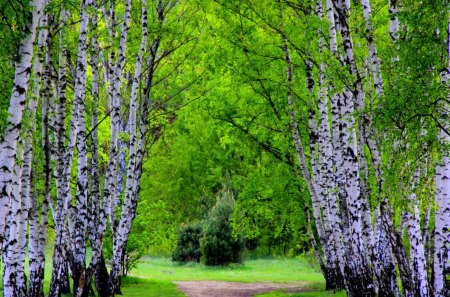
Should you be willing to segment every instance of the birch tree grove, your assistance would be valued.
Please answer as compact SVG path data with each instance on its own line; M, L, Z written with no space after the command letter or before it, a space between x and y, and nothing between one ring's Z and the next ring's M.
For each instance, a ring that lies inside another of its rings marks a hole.
M266 244L270 254L279 242L291 243L279 248L281 254L296 255L311 251L323 275L326 291L345 291L348 296L450 297L450 106L450 5L445 1L379 0L245 0L237 1L215 0L10 0L0 4L0 81L8 86L0 96L0 247L2 259L2 293L4 297L79 296L113 296L122 294L122 280L139 256L158 253L158 242L166 251L174 246L174 230L191 222L205 219L221 186L231 190L236 200L229 228L246 240L247 246Z
M47 244L53 244L53 264L49 295L54 296L72 292L76 296L87 296L92 293L91 280L95 277L97 290L103 297L120 293L120 282L126 245L136 211L139 192L139 186L147 139L152 128L148 118L159 98L151 98L150 90L156 86L152 78L161 71L158 83L165 83L174 77L160 63L180 67L185 59L173 60L172 56L181 48L189 45L192 39L189 35L176 39L169 34L163 35L166 17L178 21L181 27L189 23L176 12L187 7L176 1L160 1L156 3L143 1L126 1L124 11L121 3L82 0L77 11L66 2L38 1L31 2L24 17L24 32L17 51L16 75L10 102L8 126L2 139L2 182L1 241L3 260L3 296L43 296L44 266L45 257L44 248ZM124 195L116 192L116 179L119 154L119 127L124 112L128 114L130 140L120 140L129 154ZM105 273L103 242L107 228L111 229L113 241L113 263L110 276ZM139 24L141 40L137 49L127 36L131 23ZM111 117L111 136L109 141L99 138L99 129L105 129L104 121ZM46 243L49 209L56 236L54 243ZM100 149L104 154L106 142L110 143L106 169L100 163ZM77 45L70 44L68 37L70 26L78 32ZM99 28L106 26L109 36L107 40L99 39ZM122 83L129 73L134 73L130 88ZM35 183L41 176L44 182L42 197ZM41 126L39 147L34 142L35 132ZM28 244L29 273L24 272ZM92 258L87 262L87 247L92 247ZM132 9L141 8L140 16L132 16ZM106 91L109 103L104 110L105 98L101 95ZM103 196L100 191L101 178L105 178ZM32 160L43 155L43 165ZM69 271L73 288L68 287ZM102 74L101 59L107 71ZM115 45L119 44L116 61ZM157 29L149 33L149 25ZM101 11L108 11L103 20ZM127 65L131 58L135 66ZM24 117L28 122L21 124Z
M422 30L426 25L434 28L441 57L447 53L447 37L441 32L448 32L448 22L427 24L424 16L419 25L414 18L417 5L406 1L337 1L305 1L298 4L279 1L276 8L268 4L262 5L254 1L245 1L246 13L241 7L221 2L232 14L247 16L249 29L256 24L269 36L281 36L279 60L286 62L287 80L282 72L278 71L279 80L286 85L289 124L292 134L293 144L299 160L299 167L311 198L311 215L316 232L310 233L325 278L328 289L345 289L349 296L447 296L448 290L444 275L448 252L444 229L447 221L445 200L446 162L446 120L441 117L448 112L444 103L432 107L429 112L440 115L431 118L410 109L399 116L393 108L399 99L398 89L403 80L394 76L413 69L408 52L415 47L427 48L424 44L418 44L419 37L410 30ZM447 71L447 57L439 62L433 60L425 71L429 80L442 81L442 87L433 83L446 97ZM427 167L432 158L436 161L436 195L430 200L422 195L426 182L432 177ZM250 50L255 61L273 58L275 48ZM428 225L428 216L423 210L425 201L434 201L435 227ZM413 138L420 142L426 138L434 135L431 146L422 149L409 143ZM425 229L435 230L434 238L425 239L422 227L425 223ZM430 94L427 90L420 102L430 108ZM426 248L434 245L434 259L426 259ZM393 171L401 168L403 161L403 178L391 176ZM400 122L408 114L418 119L407 123ZM302 137L301 129L309 130L309 137ZM442 5L441 20L449 9ZM273 79L273 73L266 72L264 79ZM282 10L282 21L273 21ZM407 201L402 209L395 201ZM439 157L433 156L433 147L439 151ZM308 110L304 117L297 115L302 110ZM333 280L332 270L339 272L334 274L340 281ZM302 88L302 79L307 80L306 89ZM411 101L400 94L404 104ZM395 187L400 185L403 190L396 193ZM307 65L305 71L296 65ZM402 224L406 232L402 239ZM306 116L309 124L303 127ZM401 279L401 288L396 284ZM433 69L444 69L441 73Z

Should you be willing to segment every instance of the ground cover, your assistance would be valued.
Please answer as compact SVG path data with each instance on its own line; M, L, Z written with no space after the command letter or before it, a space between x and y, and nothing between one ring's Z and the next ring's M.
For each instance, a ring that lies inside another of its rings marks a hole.
M244 297L248 296L281 297L287 296L298 297L323 297L333 296L338 297L345 296L344 292L336 294L324 291L324 281L320 271L311 266L310 262L304 257L295 259L279 258L248 260L243 264L234 264L227 267L210 267L197 263L190 263L182 265L173 262L167 258L144 257L139 262L136 268L131 271L131 275L123 279L122 293L124 297L182 297L187 295L200 297L204 296L217 297ZM49 288L51 261L47 260L45 272L45 278L44 289L47 293ZM52 259L48 255L46 259Z

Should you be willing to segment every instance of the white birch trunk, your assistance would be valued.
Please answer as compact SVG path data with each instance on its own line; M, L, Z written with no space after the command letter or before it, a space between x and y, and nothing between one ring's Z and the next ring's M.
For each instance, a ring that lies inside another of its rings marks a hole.
M389 5L390 25L389 30L391 39L393 42L397 41L399 36L398 35L399 27L398 10L399 0L389 0Z
M443 297L450 295L450 289L445 281L449 275L450 265L449 263L450 259L450 205L449 197L450 193L450 157L447 151L443 150L441 159L436 165L435 181L436 185L435 202L435 218L434 241L433 279L434 281L433 286L435 297ZM450 80L450 14L449 12L447 36L447 67L441 74L441 82L449 86ZM447 133L448 129L448 125L444 125L445 129L439 128L439 132L438 139L440 144L445 148L450 142L450 137Z
M67 173L66 166L71 166L71 155L65 158L65 140L66 136L65 121L66 106L67 66L67 45L65 37L67 33L64 27L67 21L68 13L63 6L61 13L61 24L62 28L59 35L59 61L57 90L58 98L56 110L56 122L55 126L56 130L57 146L56 161L56 189L57 197L56 208L53 214L53 218L56 235L53 256L53 265L49 296L58 296L62 293L70 293L70 288L68 281L66 255L66 250L64 242L66 235L66 230L65 221L67 214L67 202L69 198L63 195L67 189L65 184L71 173Z
M399 11L398 8L400 0L389 0L389 10L390 22L389 31L391 39L393 42L396 49L397 47L397 42L399 38L399 22L398 15L397 15ZM399 60L398 54L392 57L392 62L395 62Z
M307 165L306 157L301 139L299 134L298 125L296 121L296 117L294 104L292 90L291 91L293 80L293 67L288 46L284 36L280 36L283 44L283 49L287 66L287 99L289 111L289 116L292 136L293 138L302 175L307 184L312 203L314 221L326 263L327 255L329 250L327 246L324 224L323 224L321 216L321 209L317 191L312 177ZM324 276L328 276L327 266L324 266L325 270L323 272Z
M130 133L129 154L128 163L126 173L125 197L119 224L118 225L117 232L114 237L113 256L113 265L111 273L111 281L115 291L120 291L120 278L121 268L123 264L123 255L128 237L131 230L132 221L135 215L138 194L135 190L136 178L139 182L140 176L136 177L142 165L142 161L137 156L138 143L145 139L137 139L137 95L142 73L143 59L147 45L148 33L148 24L147 17L148 17L146 0L141 1L142 8L141 12L142 26L142 36L138 54L136 61L134 74L130 97L129 129ZM139 128L144 129L144 127Z
M36 221L38 224L38 234L36 246L37 258L37 282L41 287L41 292L43 292L44 271L45 265L45 244L47 232L48 214L50 204L52 199L51 194L51 180L52 176L51 157L50 128L50 103L52 94L51 69L51 34L50 29L47 35L46 46L47 48L46 52L44 78L41 99L42 97L42 145L44 152L44 198L42 204L40 218L38 217Z
M333 290L337 289L340 278L339 277L339 269L337 265L336 252L337 254L333 240L332 231L332 227L329 216L328 201L327 192L328 194L328 185L323 170L323 160L321 148L321 139L319 139L319 135L314 107L310 107L309 112L310 140L310 146L313 184L317 195L317 201L313 200L312 203L318 204L312 207L319 210L319 218L323 225L325 235L321 242L326 265L326 273L325 277L327 290ZM307 87L309 90L311 98L315 98L314 91L314 81L312 77L312 63L307 60L306 67Z
M29 267L30 275L30 296L40 296L43 292L44 269L45 263L45 256L44 252L47 228L48 214L48 209L51 198L51 154L49 132L50 126L49 116L51 92L51 35L47 29L43 34L45 37L45 66L43 74L43 83L39 95L42 101L42 144L44 155L44 197L40 214L38 210L39 201L37 201L38 197L34 195L30 196L31 205L37 209L31 209L29 213L30 228L30 232L36 232L30 237L29 244L29 251L30 263ZM49 16L45 17L46 26L49 26ZM43 51L39 51L38 59L44 59L41 56ZM32 190L32 184L30 186Z
M350 295L365 293L365 294L374 295L374 284L372 279L372 275L367 260L369 256L363 240L363 223L362 218L363 214L364 198L361 194L357 142L356 133L354 129L355 119L354 120L355 103L364 101L364 95L361 85L361 79L357 70L354 54L350 30L348 25L350 8L348 3L341 0L335 2L338 15L340 17L342 41L345 53L344 63L350 68L350 74L355 78L355 95L347 89L344 93L341 109L341 118L343 153L343 169L346 180L345 183L345 189L347 197L347 203L350 221L350 226L351 254L348 256L349 274Z
M427 271L426 267L425 250L424 243L420 226L420 218L418 201L415 193L409 194L410 205L412 209L411 213L406 213L405 224L406 226L410 244L410 265L414 283L415 295L425 297L429 296L428 281Z
M7 129L4 137L0 145L0 239L0 249L2 249L4 243L9 239L4 237L4 233L7 214L9 209L9 202L19 197L12 197L12 176L16 161L16 154L22 120L23 111L26 104L27 90L28 90L31 70L31 63L33 55L33 44L35 39L38 22L43 10L44 0L35 0L30 3L32 11L32 17L31 22L27 24L26 31L19 47L19 60L15 66L15 75L13 88L8 111ZM5 294L9 292L9 284L4 288Z
M18 241L21 205L22 200L20 196L21 182L20 178L22 170L20 165L17 161L13 169L12 180L12 195L13 199L10 201L9 212L7 218L7 224L5 228L5 235L8 240L5 245L5 251L3 255L4 267L3 265L4 280L4 290L5 294L8 292L15 295L10 296L26 296L26 290L23 292L23 287L19 287L17 279L19 271L17 271L18 261ZM18 146L17 159L20 160L23 158L22 141L19 139ZM9 287L6 287L7 283Z
M87 156L86 130L85 115L85 93L86 81L87 59L87 36L89 21L88 10L91 0L83 0L80 8L81 19L78 44L78 49L76 67L76 73L74 91L74 103L77 107L77 117L76 121L78 161L77 174L77 190L75 198L76 202L76 212L74 220L74 233L75 239L73 251L73 259L72 272L74 296L81 296L84 288L86 262L86 239L87 217L87 201L88 179Z
M30 206L33 198L31 194L33 186L31 181L33 153L33 132L36 128L36 111L40 95L41 85L41 79L44 75L43 70L45 43L47 40L47 29L41 29L38 38L37 52L35 56L33 65L34 79L34 86L33 95L30 96L28 105L26 111L30 119L29 125L25 133L24 155L22 161L21 184L21 209L19 231L19 241L18 241L20 253L17 265L17 284L20 291L28 293L25 272L25 260L27 248L27 231ZM40 283L41 279L37 277L32 268L36 267L38 258L34 257L29 260L30 274L29 296L37 296L35 289L39 290L41 287ZM47 17L42 17L38 26L42 28L47 26ZM30 245L35 243L30 235ZM32 252L29 256L35 256Z
M91 124L92 130L90 135L91 141L91 151L92 155L90 164L91 184L89 205L88 212L89 219L88 222L88 230L89 238L91 243L92 255L90 264L86 274L86 286L89 283L100 260L102 252L102 241L104 229L100 229L101 210L100 191L100 176L99 165L98 142L98 132L97 128L98 122L99 90L99 52L97 22L97 13L95 12L92 16L91 22L93 34L91 40L92 52L90 61L92 82L91 90L92 100L92 115ZM93 6L94 10L97 10L97 5L94 0Z
M29 221L29 242L28 246L29 264L29 297L42 296L43 285L40 276L39 249L39 223L38 202L36 197L33 193L32 165L33 147L32 131L36 130L36 125L35 114L41 92L41 79L43 76L44 51L47 38L47 29L41 29L38 39L38 49L34 61L34 93L30 100L30 113L32 113L30 127L29 131L27 131L27 141L24 160L22 187L22 195L27 199L29 206L27 221ZM43 22L47 19L42 17L40 25L44 28L47 24Z
M383 88L383 82L380 69L380 61L378 56L376 43L374 39L374 32L372 22L372 15L371 8L369 0L361 0L363 8L363 15L366 22L366 34L365 34L368 46L369 53L369 57L371 62L371 68L376 95L380 96L384 93Z
M329 218L330 229L331 233L328 238L328 245L333 247L337 272L337 277L336 284L338 289L342 289L346 280L342 278L344 274L345 260L344 248L342 240L341 221L339 217L339 208L334 173L333 152L328 114L327 92L323 85L319 91L319 110L321 119L319 127L319 144L321 155L320 165L322 173L322 187L326 189L325 193L327 202L327 210ZM322 79L320 79L319 85L322 85ZM320 77L324 74L321 69Z
M117 195L115 188L117 169L117 157L119 152L118 147L118 139L120 124L120 93L122 78L122 74L125 61L126 48L131 10L131 0L127 0L125 6L124 20L122 28L117 62L114 66L112 65L113 61L111 56L111 58L109 78L110 86L109 92L111 113L111 133L109 159L106 171L104 191L104 206L106 215L110 217L110 225L115 233L116 219L115 208L114 206ZM115 23L113 19L111 23Z
M19 276L19 285L17 281L16 269L20 256L18 255L19 249L18 245L20 226L22 200L20 195L21 185L21 167L17 164L18 158L18 145L20 141L20 132L22 121L23 112L26 105L27 92L29 85L31 70L31 63L33 55L33 44L35 39L38 22L43 10L44 1L40 0L35 0L30 3L32 14L31 22L26 25L26 31L19 47L19 61L16 65L14 83L8 111L7 130L0 146L0 249L3 249L3 288L5 296L22 296L25 294L22 281L23 275ZM4 225L8 222L8 226Z

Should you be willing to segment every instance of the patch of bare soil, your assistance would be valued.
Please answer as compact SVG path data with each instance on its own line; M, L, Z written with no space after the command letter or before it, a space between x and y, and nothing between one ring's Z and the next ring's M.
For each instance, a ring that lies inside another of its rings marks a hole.
M190 297L251 297L259 294L281 289L285 289L290 292L298 292L305 291L305 283L298 282L289 284L271 283L241 283L217 281L179 281L175 282L180 290Z

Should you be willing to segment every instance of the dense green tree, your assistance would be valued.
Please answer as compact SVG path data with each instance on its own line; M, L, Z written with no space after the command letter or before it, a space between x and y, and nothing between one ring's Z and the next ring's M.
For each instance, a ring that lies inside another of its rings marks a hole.
M202 256L202 260L207 266L227 265L231 263L241 263L243 259L244 243L243 238L239 235L233 235L232 228L230 222L231 217L233 213L235 201L232 190L223 188L217 198L217 202L208 214L207 218L204 220L203 225L202 236L200 242L200 247Z
M194 262L200 262L201 255L200 246L200 241L202 237L202 223L193 223L182 227L178 232L177 246L176 247L172 254L172 261L181 263Z

